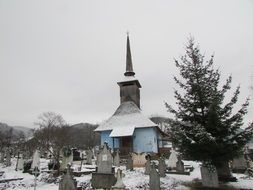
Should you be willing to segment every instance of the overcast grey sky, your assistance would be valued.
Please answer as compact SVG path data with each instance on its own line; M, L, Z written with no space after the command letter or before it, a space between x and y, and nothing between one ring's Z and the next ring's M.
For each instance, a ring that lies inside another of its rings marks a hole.
M233 87L241 85L240 103L252 93L248 87L252 84L253 64L253 0L144 0L113 0L76 0L72 1L60 0L0 0L0 121L13 125L21 125L31 127L41 112L52 111L62 114L68 123L90 122L95 123L103 121L112 115L119 104L119 88L116 82L122 79L125 68L126 40L126 31L130 30L130 37L133 65L136 76L142 85L141 94L141 107L147 116L154 114L158 115L169 116L164 105L165 101L174 105L173 88L176 87L172 77L178 73L172 60L184 54L184 45L191 33L208 59L211 54L215 53L215 66L220 68L223 80L232 73L233 79ZM246 123L252 120L253 108L251 103Z

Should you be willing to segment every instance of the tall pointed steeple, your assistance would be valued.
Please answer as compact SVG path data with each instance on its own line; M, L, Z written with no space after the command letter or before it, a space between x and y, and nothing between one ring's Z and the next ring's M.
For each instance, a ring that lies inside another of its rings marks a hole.
M127 45L126 64L126 71L124 74L125 76L123 81L117 83L120 87L120 102L123 103L128 101L132 101L133 102L140 108L140 90L141 86L138 80L138 79L135 78L135 74L133 70L132 60L131 56L130 45L129 34L127 34Z
M127 33L127 45L126 60L126 72L123 74L126 76L134 76L135 74L133 70L132 60L130 46L129 33Z

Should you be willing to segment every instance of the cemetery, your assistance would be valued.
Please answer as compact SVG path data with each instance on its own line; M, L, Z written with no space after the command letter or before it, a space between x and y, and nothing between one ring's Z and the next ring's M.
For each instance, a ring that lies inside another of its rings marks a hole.
M146 1L101 1L101 4L96 1L77 0L72 2L59 0L41 1L26 0L22 1L15 0L9 1L0 0L1 27L0 84L1 89L0 108L0 190L253 190L253 132L252 111L253 75L247 72L252 68L252 42L253 27L249 24L252 19L252 3L226 2L215 0L202 2L201 0L187 1L160 1L156 4ZM217 52L210 54L202 50L191 33L197 34L204 47L217 48ZM184 53L174 58L180 50L179 45L186 32L190 34L183 46ZM128 30L122 44L122 30L129 26L136 40L130 42L130 34ZM250 75L251 84L247 84L245 75ZM221 75L223 68L227 69L225 76ZM64 113L64 117L60 114L53 111L60 111ZM31 120L39 112L37 120ZM131 46L136 54L132 57ZM132 58L138 62L135 66ZM119 67L125 67L123 73ZM232 78L237 81L234 85ZM216 59L219 65L215 65Z
M66 166L59 177L53 177L54 169L49 170L48 165L50 161L50 158L43 158L39 156L39 151L35 151L32 159L32 163L30 167L30 173L24 173L20 165L16 171L16 163L20 163L20 158L13 156L9 162L8 157L4 158L4 162L0 163L0 189L6 190L11 189L18 189L22 190L29 189L34 189L36 184L36 189L41 190L49 189L52 190L105 189L129 190L140 189L151 189L155 190L162 189L191 189L186 185L192 183L192 181L199 181L206 187L222 187L237 189L252 189L252 177L248 176L245 174L233 173L233 176L237 178L237 182L222 183L218 181L217 175L215 175L215 171L210 172L208 167L202 166L202 163L184 160L179 157L176 158L193 169L186 175L179 172L168 172L171 171L171 164L174 160L173 151L171 152L172 156L168 158L160 157L158 159L154 159L149 156L148 155L143 167L139 165L134 166L135 159L140 159L133 154L127 160L131 161L124 162L120 159L120 164L115 163L114 159L118 159L117 153L114 154L107 144L105 144L100 146L100 151L97 158L91 149L87 150L87 152L91 152L92 161L86 159L77 161L74 161L69 158L67 158L70 162L66 163L64 156L62 158L61 167ZM38 168L38 171L31 168ZM81 175L74 175L76 174L81 173ZM24 158L24 163L27 163ZM10 161L11 165L8 165Z

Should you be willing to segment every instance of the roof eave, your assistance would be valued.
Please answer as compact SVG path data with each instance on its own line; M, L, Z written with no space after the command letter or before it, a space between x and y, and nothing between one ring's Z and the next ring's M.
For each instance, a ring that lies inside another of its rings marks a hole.
M124 81L118 82L116 83L120 86L126 85L124 84L129 84L135 82L138 87L141 88L142 87L138 80L138 79L134 80Z

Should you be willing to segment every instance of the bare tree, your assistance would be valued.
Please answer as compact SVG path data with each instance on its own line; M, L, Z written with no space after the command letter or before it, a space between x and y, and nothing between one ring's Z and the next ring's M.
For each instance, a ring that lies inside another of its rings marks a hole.
M9 147L11 147L13 139L14 139L13 130L13 128L11 128L5 131L0 132L0 148L3 149Z
M57 164L59 164L60 154L61 151L64 146L68 146L69 144L69 139L70 139L68 131L68 126L61 115L53 112L46 112L44 113L38 117L38 122L34 123L38 125L39 125L39 129L35 130L34 135L38 148L43 151L49 152L53 157Z
M42 113L38 118L38 121L34 123L37 125L41 128L42 128L49 127L47 128L54 127L60 127L64 125L66 125L66 123L62 116L59 114L52 112L46 112Z

